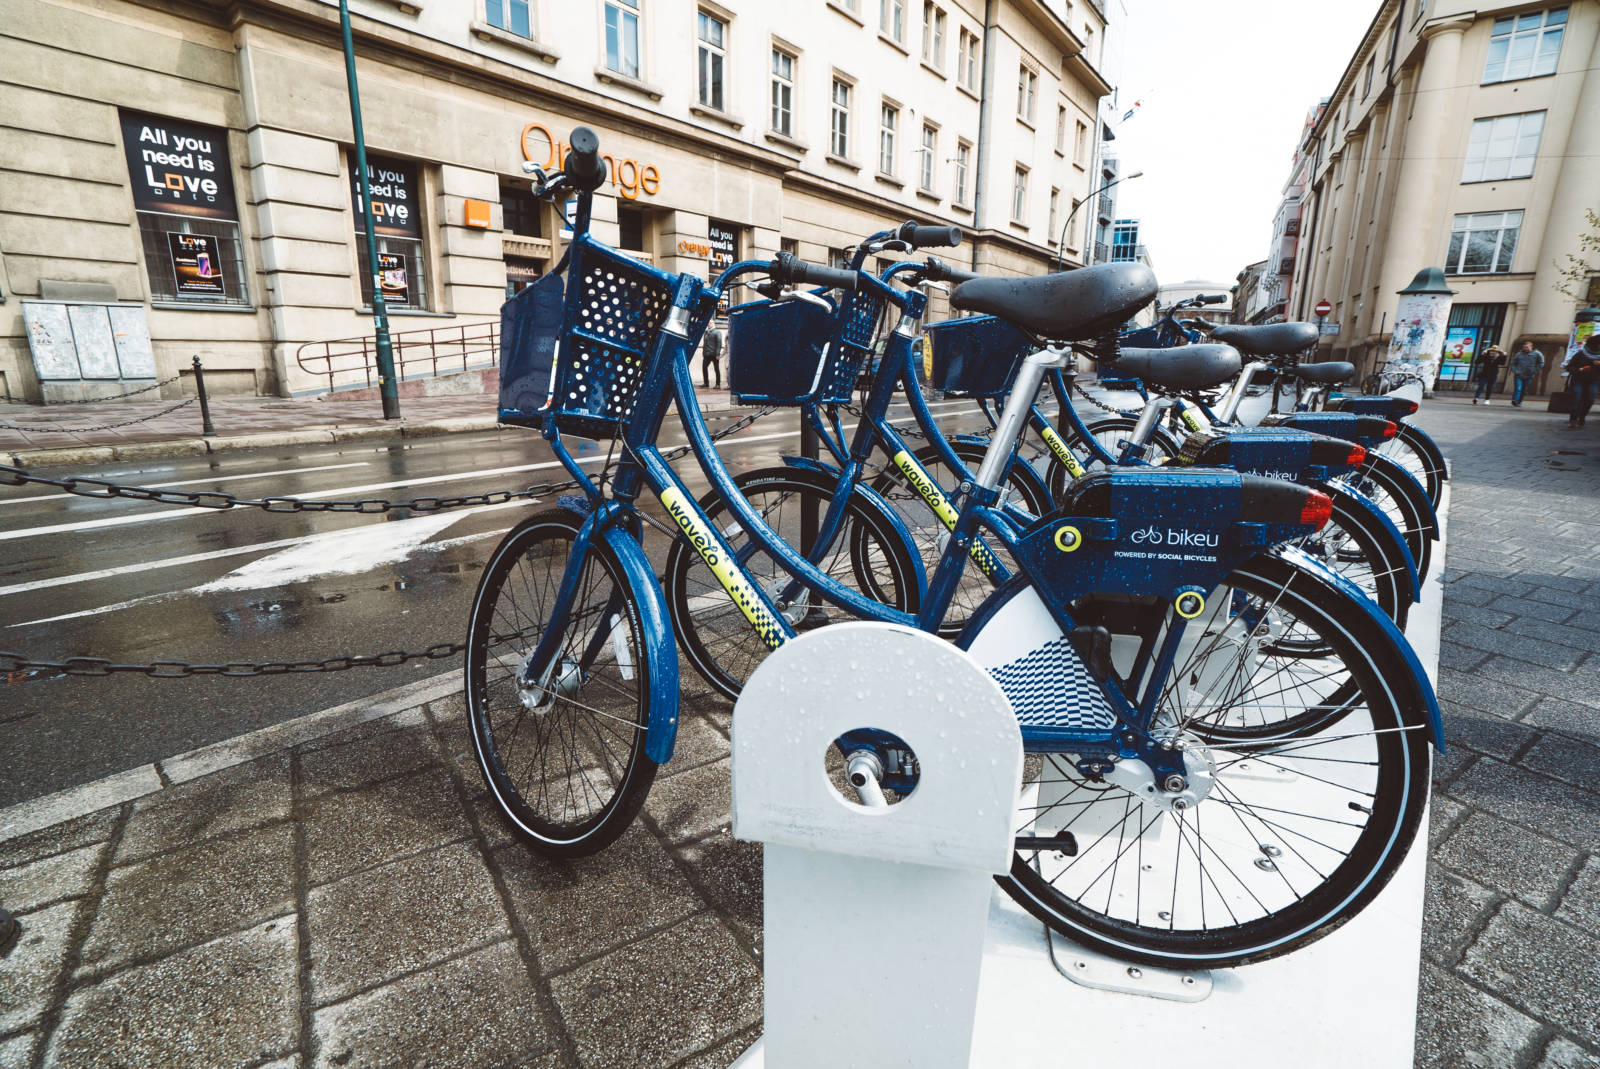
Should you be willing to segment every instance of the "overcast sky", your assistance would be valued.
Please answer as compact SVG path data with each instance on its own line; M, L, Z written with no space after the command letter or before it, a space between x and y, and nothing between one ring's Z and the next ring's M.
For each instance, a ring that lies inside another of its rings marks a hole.
M1120 29L1120 57L1108 57L1118 69L1111 74L1119 90L1119 117L1137 100L1144 100L1135 117L1120 125L1111 148L1122 157L1124 173L1143 170L1143 177L1119 185L1118 215L1142 219L1142 237L1163 285L1198 279L1230 284L1243 266L1267 257L1273 222L1306 113L1322 96L1330 94L1380 4L1379 0L1330 0L1324 3L1275 0L1121 0L1110 8L1126 4L1127 20Z

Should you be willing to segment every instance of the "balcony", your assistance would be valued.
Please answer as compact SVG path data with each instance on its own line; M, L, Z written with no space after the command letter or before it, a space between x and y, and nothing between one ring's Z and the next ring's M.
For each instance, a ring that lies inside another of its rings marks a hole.
M1109 261L1110 257L1110 246L1104 242L1095 242L1093 245L1093 263L1104 263Z
M1287 221L1285 225L1284 236L1298 236L1300 232L1300 218L1295 218Z
M1279 275L1292 275L1294 271L1296 262L1294 257L1286 257L1280 261L1277 271Z

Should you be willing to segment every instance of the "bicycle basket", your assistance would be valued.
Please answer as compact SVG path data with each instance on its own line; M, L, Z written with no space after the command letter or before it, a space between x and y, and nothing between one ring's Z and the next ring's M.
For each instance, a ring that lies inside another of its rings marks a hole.
M815 400L833 344L835 312L801 300L778 301L758 300L733 307L728 314L728 383L735 404L800 405Z
M538 428L551 419L561 431L592 439L609 439L632 413L635 399L659 340L661 326L670 307L674 278L583 237L570 245L568 272L546 275L502 306L502 349L499 422ZM690 341L699 338L716 306L708 295L690 319Z
M882 319L886 303L882 296L861 290L845 294L836 322L838 329L838 344L833 347L832 356L823 370L817 401L826 404L846 404L851 401L855 385L865 362L873 353L879 326Z
M925 333L932 351L930 386L949 395L964 397L998 398L1008 392L1022 357L1034 351L1035 345L1021 330L994 316L973 316L945 321L927 326Z

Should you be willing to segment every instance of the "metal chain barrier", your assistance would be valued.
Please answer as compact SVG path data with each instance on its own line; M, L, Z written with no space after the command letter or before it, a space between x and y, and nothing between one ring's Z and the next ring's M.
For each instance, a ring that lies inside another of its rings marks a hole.
M199 398L190 398L159 411L120 422L82 427L33 426L0 423L0 430L8 430L26 433L88 433L125 427L162 417L196 402Z
M1108 413L1127 418L1137 418L1142 414L1142 410L1121 410L1107 404L1089 395L1082 385L1074 378L1071 383L1073 390L1092 406Z
M109 676L115 674L141 674L151 678L170 679L200 676L220 676L232 678L343 671L363 667L395 667L414 660L442 660L463 652L467 643L439 643L419 652L395 651L369 655L347 655L320 660L254 663L196 664L173 660L136 664L117 663L103 658L77 656L58 661L35 661L13 651L0 651L0 672L8 683L55 676ZM492 642L515 636L491 636Z
M178 381L182 377L181 373L167 379L120 394L86 399L79 401L52 401L48 400L41 402L46 406L72 404L95 404L112 402L121 400L156 390Z

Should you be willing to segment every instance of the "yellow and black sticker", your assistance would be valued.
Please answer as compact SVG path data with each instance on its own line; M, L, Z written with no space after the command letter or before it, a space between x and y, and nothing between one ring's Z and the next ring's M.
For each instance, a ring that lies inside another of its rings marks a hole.
M1191 431L1199 432L1205 430L1205 425L1200 415L1200 411L1196 405L1186 399L1179 399L1180 411L1180 418Z
M1199 616L1205 611L1206 603L1204 596L1197 591L1189 590L1179 593L1174 603L1175 611L1182 617L1186 619L1193 619Z
M1071 525L1065 525L1057 529L1054 536L1054 542L1058 549L1064 552L1072 552L1081 547L1083 543L1083 538L1079 529Z
M913 488L948 529L954 530L958 517L957 511L924 468L905 449L894 453L893 460ZM1000 567L998 559L980 538L974 538L968 551L968 556L983 574L992 578L997 575Z
M660 499L670 516L765 644L774 650L785 642L783 629L763 604L754 587L740 569L723 551L721 544L708 528L693 505L677 488L669 486L661 492Z
M1073 479L1081 478L1085 475L1086 470L1056 431L1048 426L1043 426L1040 432L1047 445Z

